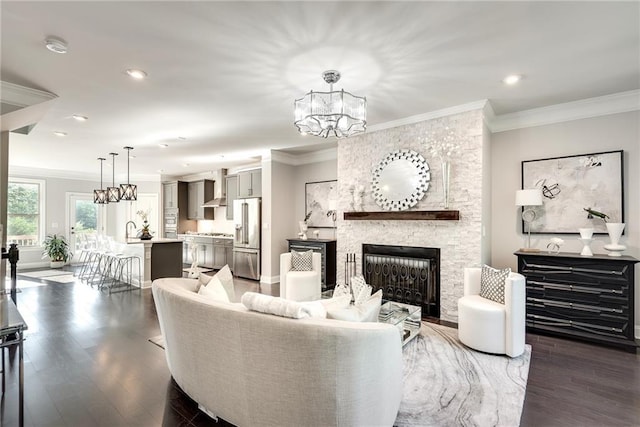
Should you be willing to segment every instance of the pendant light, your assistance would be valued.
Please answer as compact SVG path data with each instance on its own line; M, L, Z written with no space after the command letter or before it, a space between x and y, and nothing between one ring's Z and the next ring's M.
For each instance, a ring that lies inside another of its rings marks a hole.
M129 176L130 168L129 170L130 151L134 147L125 146L124 149L127 150L127 184L120 184L120 200L134 201L137 200L137 186L130 183Z
M99 204L107 204L108 200L107 191L103 189L103 161L107 159L101 157L97 159L100 161L100 189L94 190L94 203Z
M107 194L109 202L120 202L120 188L115 185L115 157L119 154L112 152L108 154L112 155L112 186L107 188Z

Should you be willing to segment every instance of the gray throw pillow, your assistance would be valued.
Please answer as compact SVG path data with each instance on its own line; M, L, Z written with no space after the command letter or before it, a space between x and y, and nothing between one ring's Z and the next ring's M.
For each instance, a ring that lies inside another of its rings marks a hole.
M291 271L312 271L313 269L312 259L313 251L311 250L304 252L298 252L294 250L291 250Z
M503 304L505 300L505 281L511 272L511 268L501 269L495 269L487 265L483 265L481 273L481 285L480 296L487 299Z

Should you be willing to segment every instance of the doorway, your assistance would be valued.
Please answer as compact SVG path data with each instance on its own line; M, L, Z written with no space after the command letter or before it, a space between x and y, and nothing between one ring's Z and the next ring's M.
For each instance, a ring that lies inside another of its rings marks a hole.
M67 193L67 206L66 225L69 232L69 245L73 255L71 262L78 262L81 247L87 236L104 233L105 228L104 219L105 221L104 209L105 205L101 205L93 203L93 195L88 193Z

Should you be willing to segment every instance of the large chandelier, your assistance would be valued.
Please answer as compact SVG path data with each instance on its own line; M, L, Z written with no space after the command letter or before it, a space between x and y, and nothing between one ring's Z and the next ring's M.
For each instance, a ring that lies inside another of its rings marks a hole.
M339 81L341 76L339 71L329 70L323 73L324 81L330 85L329 92L317 92L311 91L301 98L294 101L294 123L301 134L309 134L326 138L331 135L340 138L352 136L364 132L366 128L366 98L357 96L343 90L333 92L333 84Z

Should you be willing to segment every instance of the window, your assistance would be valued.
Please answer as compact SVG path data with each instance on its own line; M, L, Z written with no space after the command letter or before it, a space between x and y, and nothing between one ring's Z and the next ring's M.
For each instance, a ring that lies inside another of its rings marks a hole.
M17 243L19 247L29 247L40 246L43 239L44 227L44 217L43 213L44 195L44 181L19 178L14 179L9 178L8 186L7 209L7 243Z

